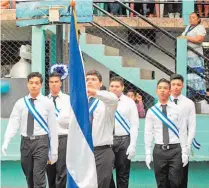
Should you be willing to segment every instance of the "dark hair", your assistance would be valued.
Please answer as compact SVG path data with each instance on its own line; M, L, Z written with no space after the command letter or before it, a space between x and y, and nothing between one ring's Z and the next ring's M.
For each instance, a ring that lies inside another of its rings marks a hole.
M201 22L201 18L200 15L195 12L193 12L189 15L195 14L198 18L199 19L198 24L202 23Z
M170 82L174 80L181 80L184 84L184 79L182 75L178 74L172 74L170 78Z
M107 89L106 86L102 85L100 88L100 90L106 90Z
M30 79L36 77L40 78L41 85L43 83L43 79L42 75L38 72L31 72L27 77L28 83Z
M110 83L114 81L120 82L121 86L124 86L124 81L122 77L116 76L114 78L113 76L110 80Z
M87 72L86 75L86 76L91 75L97 76L96 77L100 80L98 81L102 82L102 77L100 73L96 70L91 70Z
M133 89L129 89L127 92L127 93L131 92L134 93L135 96L135 91Z
M53 77L58 77L60 80L61 82L61 75L59 73L55 72L54 72L49 75L49 79Z
M209 92L209 88L208 89L207 87L206 92Z
M168 79L163 78L161 79L157 82L157 86L161 83L167 83L169 86L170 88L170 81L166 80Z

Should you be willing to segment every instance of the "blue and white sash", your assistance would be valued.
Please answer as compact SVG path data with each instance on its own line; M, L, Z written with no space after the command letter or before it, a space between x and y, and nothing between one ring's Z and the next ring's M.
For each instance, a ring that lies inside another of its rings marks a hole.
M175 124L167 117L165 115L158 107L154 106L151 108L151 110L163 123L164 124L179 138L179 131Z
M35 107L31 102L28 97L29 96L25 96L24 99L24 101L27 107L29 112L41 127L47 132L48 136L50 136L48 126L46 122L39 112L37 111Z
M99 101L99 99L94 98L89 104L89 115L90 117L94 114L93 113L98 105Z
M192 142L192 144L195 148L199 150L201 146L196 140L195 137ZM173 102L170 96L169 99L172 103Z
M119 112L116 110L115 114L115 118L117 121L121 126L127 133L129 136L130 134L130 126L129 125Z

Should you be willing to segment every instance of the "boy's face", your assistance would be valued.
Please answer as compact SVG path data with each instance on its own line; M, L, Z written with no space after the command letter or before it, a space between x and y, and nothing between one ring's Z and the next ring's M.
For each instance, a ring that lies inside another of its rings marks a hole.
M49 84L50 92L53 93L59 93L59 92L61 89L62 83L59 77L51 77L49 80Z
M100 90L101 85L102 87L102 82L100 82L100 81L96 75L87 75L86 78L86 82L87 88L91 88L95 89Z
M158 84L157 88L156 93L159 99L160 100L164 100L162 101L168 100L168 99L170 95L170 85L169 84L165 82L162 82Z
M42 85L41 81L39 77L33 77L28 81L27 85L29 92L31 95L38 95L40 92Z
M177 96L179 96L181 93L184 86L182 81L178 79L174 79L176 80L172 80L171 83L171 94Z
M123 87L119 81L111 81L109 88L109 91L115 94L119 97L120 97L123 91L124 87L124 85Z

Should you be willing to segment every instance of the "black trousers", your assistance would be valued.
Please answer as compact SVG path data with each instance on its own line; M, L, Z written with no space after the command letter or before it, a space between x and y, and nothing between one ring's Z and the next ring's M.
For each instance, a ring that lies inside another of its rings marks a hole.
M117 188L128 188L129 180L130 169L130 165L131 161L128 159L127 158L127 154L126 156L127 149L130 143L130 136L120 136L118 137L114 137L113 151L115 155L115 164L116 174ZM115 185L113 177L112 178L110 188L115 188Z
M153 153L153 157L154 167L155 176L158 188L169 188L167 187L174 188L180 188L180 185L182 181L182 177L183 169L182 167L181 148L179 143L178 146L175 148L164 150L161 148L159 148L155 145Z
M47 173L49 188L65 188L66 186L66 155L67 139L67 135L60 135L59 138L58 154L58 158L57 162L52 165L47 165Z
M111 147L109 146L99 146L94 148L94 153L96 165L97 174L98 188L109 188L111 180L113 167L115 157Z
M183 178L182 182L180 186L180 188L187 188L188 180L188 175L189 163L184 167L183 168Z
M46 186L46 179L45 175L48 157L49 147L49 142L47 134L42 136L38 136L34 139L32 140L28 139L30 138L22 137L21 142L21 146L20 150L21 154L21 164L22 168L27 180L28 188L45 188Z

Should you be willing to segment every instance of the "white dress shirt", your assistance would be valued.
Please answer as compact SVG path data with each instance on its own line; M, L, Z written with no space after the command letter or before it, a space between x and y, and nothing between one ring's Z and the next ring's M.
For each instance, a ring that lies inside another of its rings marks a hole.
M130 98L122 94L119 99L118 101L118 105L117 110L129 126L130 128L131 145L136 146L137 136L138 136L139 122L139 118L137 108L135 102ZM115 118L115 136L120 136L129 135L117 120Z
M186 122L187 131L188 139L188 146L192 146L191 145L196 133L196 113L195 106L193 101L186 97L181 94L181 95L176 98L175 98L172 96L170 96L170 98L173 102L174 99L178 99L177 101L177 105L180 107Z
M92 135L93 143L94 147L99 146L108 145L112 145L113 143L113 133L115 121L114 117L116 109L117 109L118 99L116 95L110 92L106 91L97 91L96 94L95 98L99 99L98 105L97 106L93 113L92 130ZM62 110L58 119L59 123L62 127L66 128L71 125L72 120L75 116L72 109L73 108L68 105L66 107L65 105L65 110Z
M15 104L9 119L8 125L5 134L4 139L4 143L9 144L10 140L15 136L19 128L20 128L20 133L21 135L26 137L27 135L27 127L28 109L24 101L24 98L20 98ZM39 94L34 102L35 107L36 109L47 123L50 132L51 140L51 154L53 155L57 155L58 153L57 149L58 147L58 142L57 127L53 125L56 120L55 109L53 103L46 97L41 94ZM34 118L34 130L33 135L36 136L42 135L46 135L47 133ZM29 100L31 98L30 93L28 96Z
M65 94L60 91L56 99L55 100L57 108L60 111L62 111L63 107L68 104L69 106L70 104L70 96L66 94ZM57 123L58 135L67 135L68 133L68 129L66 129L60 126L58 122ZM53 101L53 96L52 98L51 92L48 97L49 97L49 99ZM57 119L59 118L58 116Z
M168 128L169 138L169 144L175 144L180 143L182 148L182 152L186 154L188 153L187 148L187 133L186 128L185 121L181 113L181 111L179 107L173 103L169 101L167 103L167 117L175 124L179 131L179 138L169 129ZM152 143L154 137L154 139L155 144L164 144L163 141L163 126L164 126L161 120L149 109L146 115L145 122L145 130L144 134L145 148L145 154L147 155L151 155L152 151ZM162 111L162 108L160 103L159 102L155 105Z

